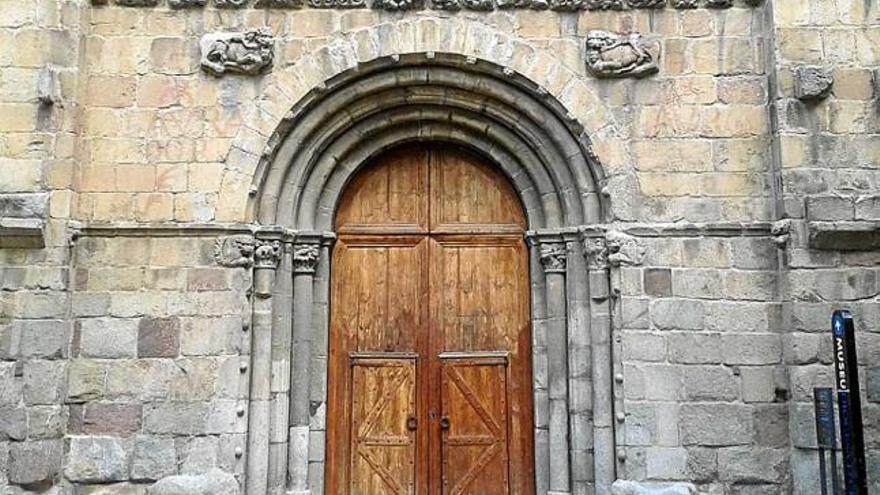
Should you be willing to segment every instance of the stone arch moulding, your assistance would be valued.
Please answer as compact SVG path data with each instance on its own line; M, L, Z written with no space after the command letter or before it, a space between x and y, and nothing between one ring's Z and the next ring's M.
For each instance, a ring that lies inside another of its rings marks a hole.
M614 411L621 404L611 378L618 371L613 363L608 268L603 222L608 208L600 189L605 177L583 128L555 98L525 77L490 62L453 54L429 53L386 56L341 73L304 96L286 116L272 138L256 172L248 214L259 226L254 254L254 289L246 490L250 495L323 493L327 336L329 324L329 259L335 206L347 183L363 164L387 149L407 143L423 141L454 143L481 155L505 173L519 195L528 217L532 313L534 415L536 494L608 493L616 473Z

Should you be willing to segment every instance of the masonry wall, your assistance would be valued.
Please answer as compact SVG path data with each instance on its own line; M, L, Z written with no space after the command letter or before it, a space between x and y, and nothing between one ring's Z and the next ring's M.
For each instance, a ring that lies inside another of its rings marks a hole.
M16 493L144 493L153 482L168 476L205 474L216 468L242 481L247 418L250 274L245 268L219 268L214 258L215 238L254 219L248 203L256 167L273 131L289 108L319 83L361 62L398 53L449 51L488 60L526 75L562 102L591 138L607 177L611 227L619 229L698 223L677 233L638 234L647 254L640 264L614 270L614 318L622 370L618 476L638 481L692 481L713 494L817 493L811 387L831 386L829 310L845 304L857 314L868 401L865 410L872 467L880 461L880 335L869 331L879 312L876 252L843 253L810 245L810 222L876 221L878 135L875 68L880 64L880 3L851 0L736 2L730 8L662 9L563 12L525 9L476 11L333 9L181 8L41 0L21 3L5 0L0 7L0 217L42 220L45 247L0 247L0 488ZM199 40L204 33L269 26L276 38L274 69L265 75L213 77L199 68ZM643 79L598 80L585 69L584 40L591 29L640 33L660 46L659 73ZM804 64L833 66L835 82L829 98L808 104L794 98L792 69ZM785 217L794 219L790 243L780 252L767 223Z

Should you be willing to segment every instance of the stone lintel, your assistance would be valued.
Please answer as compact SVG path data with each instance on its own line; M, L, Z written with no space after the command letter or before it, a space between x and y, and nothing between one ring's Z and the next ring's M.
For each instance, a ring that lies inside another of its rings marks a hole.
M30 218L18 218L0 217L0 248L41 248L45 247L45 238L44 236L45 224L42 219Z
M809 235L809 247L821 250L854 251L870 251L880 249L880 221L850 221L846 222L840 221L830 222L812 221L807 223Z

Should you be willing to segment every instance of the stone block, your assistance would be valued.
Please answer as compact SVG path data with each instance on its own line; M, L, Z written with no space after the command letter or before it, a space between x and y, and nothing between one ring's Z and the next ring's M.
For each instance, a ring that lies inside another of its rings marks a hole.
M698 483L713 481L717 479L717 449L713 448L695 447L687 447L688 457L688 479Z
M68 419L69 421L67 407L56 405L54 406L32 406L28 408L28 437L31 439L62 439L67 431Z
M691 364L717 364L722 362L721 334L688 332L682 333L675 332L669 335L667 340L669 360L674 363Z
M664 299L651 302L650 311L652 321L657 328L665 330L672 329L702 329L704 322L704 307L702 302L682 299Z
M644 284L645 292L649 295L657 297L664 297L672 295L672 273L670 269L665 269L649 268L644 270Z
M175 357L179 354L180 340L180 322L178 318L174 317L166 318L143 318L140 322L138 332L137 353L138 357Z
M176 443L176 447L179 457L178 463L181 474L197 474L206 472L218 465L217 459L219 442L217 436L198 436L184 439L179 439Z
M868 196L860 196L855 201L855 216L856 220L873 221L880 220L880 196L876 195L870 195Z
M866 397L869 402L880 402L880 367L873 367L867 369L865 374L866 378Z
M126 440L112 437L71 437L70 442L70 449L65 470L66 477L72 481L81 482L108 482L123 481L129 479L129 464L131 453L131 442Z
M765 366L757 367L749 367L740 367L740 377L742 386L741 391L742 397L744 402L771 402L775 400L776 396L776 387L775 372L774 368Z
M75 402L82 402L99 398L104 392L107 376L107 367L102 363L90 360L82 359L77 359L70 362L67 383L67 392L68 400Z
M23 441L27 436L27 430L28 426L26 409L24 407L11 405L2 405L0 408L0 441L6 440Z
M177 473L177 454L174 440L170 438L147 436L140 436L135 439L131 468L131 479L135 481L155 481Z
M755 407L754 421L755 427L757 445L766 447L781 448L788 447L790 438L789 435L790 428L789 415L789 407L783 403L777 404L762 404Z
M9 452L8 478L11 483L23 485L34 485L49 482L55 478L61 469L64 452L64 442L60 440L42 440L38 441L18 442L10 443Z
M639 361L645 361L654 362L666 360L666 339L661 335L645 332L626 332L623 336L623 360L628 362Z
M208 404L201 402L162 402L147 404L144 408L144 431L149 433L160 434L196 435L206 433L205 426L208 415Z
M820 100L826 97L830 94L834 79L831 69L819 66L798 66L794 72L794 89L795 97L803 101Z
M234 476L218 469L213 469L201 475L177 475L165 477L154 484L147 489L147 495L239 495L239 486Z
M133 434L140 430L142 407L139 403L112 403L94 402L85 405L83 420L83 433L94 435L113 435L124 436Z
M725 364L736 365L765 365L782 363L782 344L780 335L763 333L761 334L736 334L722 335L722 346Z
M703 403L699 404L682 404L680 410L680 428L682 440L682 445L719 446L750 445L754 439L753 410L750 406L724 403Z
M646 451L646 472L649 479L675 480L680 479L686 479L687 475L687 461L688 457L687 452L684 448L648 448Z
M50 404L59 403L64 399L65 377L67 366L67 362L56 360L30 360L24 363L24 384L23 391L25 404Z
M785 478L789 471L786 449L772 449L748 447L734 447L732 448L723 448L718 451L719 478L724 481L743 484L748 483L779 483Z
M66 355L68 339L67 323L60 320L19 320L13 324L13 332L18 333L18 356L34 358L58 358Z
M117 358L136 357L138 349L138 321L130 319L110 318L93 318L80 320L80 356L98 358Z
M648 299L626 297L621 299L621 323L623 328L630 329L645 329L649 328L649 318Z
M686 366L684 370L683 380L686 398L695 401L733 401L739 398L740 383L738 378L729 367L719 366Z
M699 299L716 299L722 297L722 279L721 275L717 270L707 269L677 269L672 273L674 274L672 292L678 297L683 297Z
M828 221L855 220L854 198L848 196L813 195L806 198L806 206L807 218L812 221Z

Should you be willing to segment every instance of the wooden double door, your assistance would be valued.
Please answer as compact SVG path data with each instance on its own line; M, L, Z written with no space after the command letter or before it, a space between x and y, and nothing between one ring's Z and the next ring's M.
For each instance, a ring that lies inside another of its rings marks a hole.
M347 187L336 213L337 240L332 259L326 467L326 493L358 495L447 494L493 495L533 493L533 446L527 254L523 239L525 219L519 200L505 178L478 158L453 147L419 146L391 151L364 168Z

